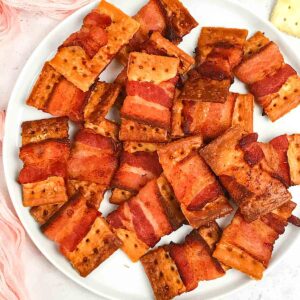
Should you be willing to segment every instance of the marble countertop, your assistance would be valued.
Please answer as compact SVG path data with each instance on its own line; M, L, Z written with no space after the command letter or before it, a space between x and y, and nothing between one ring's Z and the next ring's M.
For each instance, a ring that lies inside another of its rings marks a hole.
M25 13L21 13L22 32L14 39L1 44L0 59L1 72L2 72L0 83L0 108L4 109L6 106L15 81L23 66L34 48L39 44L41 40L58 22L45 16L36 14ZM99 300L101 298L82 288L69 279L50 264L28 238L26 244L26 250L24 254L26 264L27 284L32 300L58 300L62 299L67 300L77 300L81 299L92 300ZM290 250L288 255L275 267L271 273L266 275L262 281L253 283L233 294L222 298L222 300L261 300L278 300L282 299L289 300L299 299L300 291L300 261L299 257L300 249L300 242ZM244 5L261 17L267 19L275 2L274 0L236 0ZM286 35L284 35L290 45L300 52L300 40ZM208 0L196 0L199 1L210 1Z

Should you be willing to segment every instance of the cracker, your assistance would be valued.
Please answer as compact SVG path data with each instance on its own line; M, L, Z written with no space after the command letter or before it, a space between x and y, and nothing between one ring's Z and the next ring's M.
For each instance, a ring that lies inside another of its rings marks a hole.
M294 36L299 37L300 37L300 5L299 1L295 0L278 0L272 12L271 18L271 22L280 30Z
M88 129L92 129L94 131L98 134L115 139L113 140L118 141L119 129L119 125L109 120L103 119L102 121L97 124L95 124L87 122L84 123L84 127Z
M164 10L164 12L167 18L166 22L167 24L167 32L166 37L170 40L175 44L177 44L182 41L182 38L190 32L194 28L198 25L197 21L193 18L189 12L183 5L181 1L177 0L159 0Z
M129 56L128 69L127 74L128 80L133 81L139 81L150 82L158 84L164 81L174 78L177 74L179 63L179 59L177 58L160 56L156 55L151 55L144 53L132 52Z
M291 181L293 185L299 185L300 183L300 136L299 134L289 135L288 138L289 144L287 153L289 166L290 172Z
M34 143L42 141L48 139L64 139L68 138L68 119L64 117L60 117L56 118L43 119L34 121L27 121L22 123L22 144L23 146L30 143Z
M161 144L154 143L140 142L125 142L124 141L123 146L124 151L131 153L140 152L140 151L145 152L154 152L158 150L160 148Z
M239 248L233 245L225 243L221 241L221 242L217 244L216 250L214 251L213 256L221 262L227 266L231 267L249 275L252 278L258 280L262 279L263 273L265 269L264 265L255 259L246 252Z
M90 123L97 124L101 123L108 113L110 109L114 104L120 92L121 88L119 84L101 82L97 82L93 90L92 91L87 103L84 109L84 120Z
M183 107L183 103L181 99L178 99L180 92L177 88L176 91L173 103L172 112L172 116L171 121L172 119L171 132L171 137L174 138L179 138L184 136L184 133L182 127L183 120L182 113Z
M253 95L249 94L238 94L237 93L233 112L232 119L232 126L236 126L237 125L239 126L248 132L253 132L253 119L254 103L254 99Z
M147 275L152 287L154 293L155 299L160 300L168 300L186 291L185 287L182 281L176 265L172 258L170 256L166 248L160 246L159 248L148 253L141 258L141 262Z
M92 59L90 59L82 48L78 46L62 47L60 48L54 58L49 62L51 66L68 80L83 91L88 91L89 87L93 84L95 80L121 48L124 44L125 46L139 28L139 24L134 20L112 5L105 1L101 1L96 10L100 13L108 15L112 20L112 24L108 27L106 29L108 37L108 41L106 45L100 48L100 49Z
M41 110L45 109L48 100L55 86L59 81L61 79L61 75L54 68L53 69L47 61L44 65L42 70L31 92L31 93L26 101L27 104Z
M122 118L121 121L122 126L121 126L119 134L119 139L122 141L130 141L151 142L167 142L168 140L168 131L165 129L150 126L150 125L141 124L135 121Z
M178 228L185 222L185 218L180 208L180 206L176 199L173 191L172 188L164 175L161 175L157 180L157 185L159 189L161 196L162 203L170 221L174 229Z
M229 90L231 83L229 79L222 80L222 81L205 78L190 78L186 81L182 91L178 98L182 100L193 101L212 102L216 102L223 103L226 101L229 94Z
M262 32L258 31L250 38L245 42L244 49L244 59L256 53L262 48L270 42L270 41Z
M32 183L27 183L22 185L23 201L23 205L26 207L31 206L35 206L52 204L56 204L66 202L68 198L67 197L64 179L62 177L58 177L52 176L54 177L48 177L46 180Z
M246 38L248 34L248 30L242 29L233 28L211 27L203 27L200 34L198 42L198 49L200 56L200 61L203 62L216 44L228 44L239 47L239 48L243 48Z
M262 97L263 98L262 102L268 103L268 105L264 106L264 111L268 116L271 120L273 122L277 120L299 105L300 103L300 78L297 74L289 77L285 84L282 86L278 92Z
M70 252L63 249L62 250L63 255L69 260L72 265L81 276L85 277L88 275L115 252L121 245L121 241L112 233L108 225L105 220L101 217L97 217L94 222L90 230L78 245L74 251Z
M115 232L118 237L123 243L121 247L123 251L127 254L131 261L135 262L139 260L148 250L149 246L142 241L137 237L136 233L122 228L117 228L119 229L114 229Z
M179 58L179 62L178 73L182 75L188 72L195 63L195 62L194 58L189 55L171 42L165 38L158 32L156 30L151 36L148 42L153 46L160 51L164 52L166 56Z
M113 191L112 192L111 197L110 196L109 202L113 204L119 205L124 202L130 199L134 194L130 191L125 190L123 189L115 188L111 190Z
M88 181L84 181L74 180L69 179L67 182L67 191L69 198L73 197L74 196L79 192L91 203L92 203L98 210L103 199L104 194L107 188L106 186Z
M41 225L45 224L63 205L65 203L60 203L58 204L52 204L39 206L31 207L30 212L31 216L32 215L36 222L37 222Z

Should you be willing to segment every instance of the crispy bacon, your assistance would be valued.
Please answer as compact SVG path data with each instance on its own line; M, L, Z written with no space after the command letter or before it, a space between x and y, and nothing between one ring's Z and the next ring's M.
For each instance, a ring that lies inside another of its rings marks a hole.
M289 146L287 135L282 135L277 137L270 141L270 143L273 147L277 153L278 157L278 169L274 171L276 171L276 173L283 182L288 186L292 185L291 184L290 174L290 170L287 153Z
M230 93L225 103L219 103L195 101L183 101L183 106L182 115L184 120L183 123L183 128L186 134L195 134L197 133L202 135L204 140L208 141L215 138L220 135L228 129L231 125L232 114L234 108L235 98L234 94Z
M84 26L89 27L91 27L96 26L104 29L109 26L111 25L112 21L110 17L108 15L102 14L96 11L93 11L84 17L83 22Z
M73 251L85 235L87 234L99 213L93 206L89 206L85 198L79 195L68 202L53 216L50 219L42 228L44 234L50 239L56 242L63 248L69 251Z
M67 142L51 140L46 140L41 142L28 144L22 147L21 146L19 157L23 161L25 165L40 165L45 164L56 161L64 162L68 159L70 150L69 145Z
M82 120L83 116L83 109L85 104L87 93L83 92L64 78L56 84L44 110L51 114L55 116L67 116L73 121L78 122Z
M24 166L22 170L20 172L18 178L18 182L22 184L31 183L45 180L49 177L52 176L56 176L66 178L67 176L67 172L66 163L57 161L55 162L46 164L41 166L37 165L32 165Z
M283 57L278 47L275 43L271 42L264 46L260 50L244 60L235 70L236 76L243 82L249 84L259 81L275 72L282 67L283 61L284 63Z
M88 129L83 129L78 132L76 136L75 141L68 164L68 174L70 179L85 180L108 186L118 164L118 148L113 139L99 135Z
M155 152L140 152L130 153L125 151L121 153L120 162L120 166L114 176L112 183L113 186L125 189L131 191L137 191L143 186L150 180L160 175L162 171L162 169L159 163L157 153Z
M250 91L254 96L258 97L262 97L267 95L270 94L278 92L282 86L287 80L290 76L298 74L297 73L290 65L286 64L285 64L273 74L262 79L254 83L249 86Z
M173 228L163 207L161 200L161 196L155 178L146 184L139 192L138 194L120 205L117 210L108 215L107 219L111 226L116 229L122 228L127 230L136 234L139 240L145 243L150 247L152 247L159 241L161 237L172 232ZM126 241L123 237L123 242L126 243Z
M78 46L82 47L86 53L90 58L93 58L100 48L107 44L108 40L107 31L106 33L105 28L111 25L111 19L108 15L102 14L97 13L99 12L93 11L85 17L84 22L82 27L79 31L72 34L65 40L61 47Z
M300 218L297 217L293 215L289 217L288 222L294 225L295 226L300 227Z
M147 101L159 104L167 108L171 108L172 106L172 99L168 93L159 85L147 82L129 81L126 87L126 91L128 96L138 96L142 98ZM173 92L174 94L174 89Z

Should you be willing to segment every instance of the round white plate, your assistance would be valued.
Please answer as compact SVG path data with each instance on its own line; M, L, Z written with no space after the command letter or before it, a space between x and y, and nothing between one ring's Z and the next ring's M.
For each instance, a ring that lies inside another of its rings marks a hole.
M35 244L50 262L70 278L79 284L101 296L110 299L121 299L140 300L153 298L151 288L140 263L133 263L119 250L86 278L81 278L58 251L55 245L42 234L37 224L30 215L28 209L23 207L20 187L16 181L17 176L22 164L18 158L20 144L20 126L23 121L45 118L51 116L25 105L25 101L45 61L51 57L59 46L69 34L75 31L80 27L83 17L96 5L98 1L81 9L60 23L53 31L49 33L32 54L22 71L17 81L11 96L7 112L3 154L5 175L10 195L17 213L27 232ZM184 4L200 24L192 33L185 37L180 47L192 55L202 26L214 26L244 28L249 29L249 36L258 30L265 32L268 37L279 45L287 61L299 72L300 66L296 56L285 42L280 33L267 22L260 19L251 12L237 4L226 0L212 0L208 1L190 0L183 0ZM180 296L180 299L211 299L231 292L252 281L242 274L234 270L230 270L223 278L208 282L201 282L196 290ZM300 107L294 110L273 124L265 117L261 117L261 110L256 106L255 113L255 130L259 133L260 139L266 141L271 138L284 133L300 133L300 124L299 119ZM294 229L290 226L276 244L271 264L268 271L281 259L299 236L299 231ZM115 0L109 0L114 4L130 15L134 15L146 2L146 0L133 1ZM101 76L101 80L112 81L120 69L119 63L113 62ZM169 236L162 239L161 244L171 241L180 241L191 228L185 226ZM244 86L236 81L230 90L241 92L245 91ZM111 208L105 199L100 210L106 215ZM300 187L291 188L295 200L300 197Z

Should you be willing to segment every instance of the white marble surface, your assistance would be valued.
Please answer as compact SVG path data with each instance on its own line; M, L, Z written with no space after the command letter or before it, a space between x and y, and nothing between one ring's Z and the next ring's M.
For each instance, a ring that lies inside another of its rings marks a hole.
M0 84L0 108L5 108L15 81L24 64L34 48L38 45L42 38L59 22L37 14L21 13L22 32L16 38L5 43L1 43L0 58L1 77ZM75 284L52 266L28 239L26 250L24 254L26 264L27 284L32 300L79 300L83 299L92 300L101 299L88 291ZM269 274L260 282L254 282L250 285L234 294L221 298L224 300L261 300L279 300L283 299L288 300L292 300L299 299L300 291L300 260L299 256L300 250L300 241L299 244L294 246L287 257ZM238 0L258 15L267 19L275 2L274 0ZM286 37L289 43L300 52L300 40L287 36ZM194 0L197 1L210 1L208 0Z

